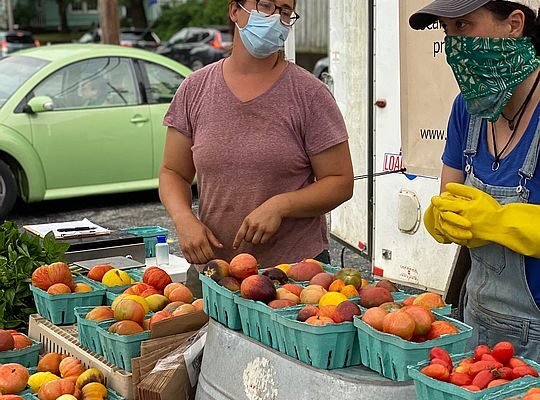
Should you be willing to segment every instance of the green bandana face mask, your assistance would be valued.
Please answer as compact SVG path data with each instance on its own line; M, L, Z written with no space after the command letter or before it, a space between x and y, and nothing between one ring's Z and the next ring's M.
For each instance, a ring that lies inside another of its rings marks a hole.
M445 47L448 63L452 69L466 103L466 107L469 113L493 121L497 120L517 87L540 65L540 59L536 55L534 45L529 37L509 38L491 38L481 37L447 36L445 40Z

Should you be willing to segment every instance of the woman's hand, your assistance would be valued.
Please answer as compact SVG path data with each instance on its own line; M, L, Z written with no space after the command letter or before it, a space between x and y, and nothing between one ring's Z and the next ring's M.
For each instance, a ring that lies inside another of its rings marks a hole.
M270 238L276 233L280 226L282 221L281 208L278 201L275 197L268 200L254 210L246 217L237 233L233 243L233 248L236 249L240 246L241 242L249 242L255 245L267 243Z
M208 227L201 222L195 217L195 216L191 219L182 221L181 223L176 224L176 227L179 239L179 244L183 254L187 261L192 264L204 264L215 258L213 247L222 248L223 246Z

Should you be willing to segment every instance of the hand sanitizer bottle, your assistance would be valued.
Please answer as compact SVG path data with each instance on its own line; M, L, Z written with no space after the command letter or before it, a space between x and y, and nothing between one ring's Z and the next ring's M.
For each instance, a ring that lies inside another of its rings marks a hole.
M160 235L161 236L157 236L157 242L155 246L156 262L157 266L168 265L169 263L169 245L168 245L166 240L166 236Z

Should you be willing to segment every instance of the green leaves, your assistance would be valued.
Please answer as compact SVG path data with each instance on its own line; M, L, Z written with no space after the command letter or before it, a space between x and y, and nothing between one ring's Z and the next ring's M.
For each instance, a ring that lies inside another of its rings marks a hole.
M0 227L0 329L25 329L29 315L36 312L32 293L29 288L33 271L38 267L42 265L64 260L64 255L70 245L56 241L52 232L42 240L38 237L19 230L15 223L6 220Z

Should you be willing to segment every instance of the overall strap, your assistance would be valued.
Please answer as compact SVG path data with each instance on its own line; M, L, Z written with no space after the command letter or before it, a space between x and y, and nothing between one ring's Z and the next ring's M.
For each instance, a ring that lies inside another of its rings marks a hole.
M481 132L482 122L483 122L482 118L474 115L471 115L468 129L466 149L464 151L464 155L466 159L466 172L470 174L472 167L472 159L477 153L479 140Z
M534 175L537 165L539 157L540 147L540 117L538 120L534 138L533 139L523 165L519 171L521 177L527 180L531 180Z

